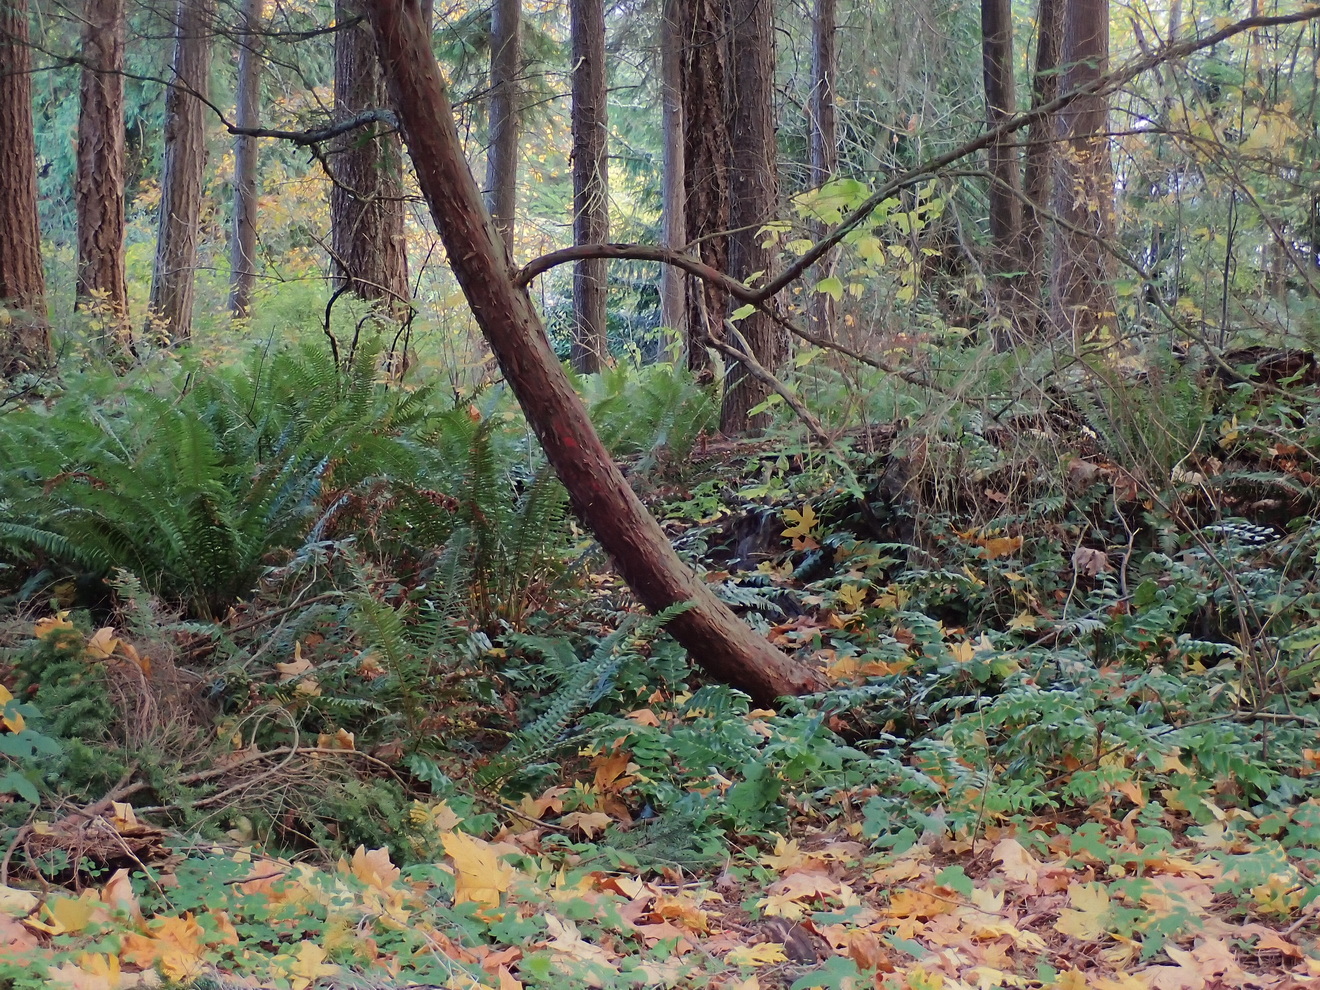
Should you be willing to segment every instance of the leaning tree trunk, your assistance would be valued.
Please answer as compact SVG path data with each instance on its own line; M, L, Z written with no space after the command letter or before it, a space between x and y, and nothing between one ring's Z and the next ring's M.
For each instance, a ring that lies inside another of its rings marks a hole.
M47 366L51 359L49 331L45 310L45 285L42 265L37 202L36 156L32 112L31 57L29 46L27 0L11 0L0 5L0 232L0 307L14 307L0 332L0 377Z
M132 349L131 333L128 326L124 247L125 214L124 196L125 138L123 112L123 73L125 18L125 0L87 0L82 41L83 65L81 77L75 188L78 240L76 295L80 307L89 309L112 347Z
M838 166L836 107L836 0L815 0L812 28L812 86L809 103L809 184L814 187L824 186L834 175ZM815 293L812 302L812 316L816 335L828 340L834 338L834 298L826 293ZM835 273L836 255L832 252L817 265L819 280L830 277ZM825 234L824 224L814 223L810 232L814 240Z
M156 251L150 298L150 322L173 343L185 341L191 336L198 235L206 158L205 105L209 92L211 12L208 0L179 0L176 10L175 42L171 84L166 96L163 159Z
M989 172L989 223L992 246L990 291L1001 317L1012 322L1018 308L1013 274L1021 269L1022 205L1022 185L1020 165L1014 135L1005 135L990 144L987 149ZM981 0L982 49L987 128L994 130L1017 113L1014 72L1011 0Z
M573 71L572 76L572 167L574 191L574 244L601 244L608 240L607 128L604 0L570 0ZM586 259L576 263L573 275L573 302L574 328L571 357L574 368L581 373L598 373L607 354L606 259Z
M339 141L332 157L331 222L332 262L336 281L364 300L381 300L397 317L406 314L410 297L402 177L402 147L398 136L381 123L373 123L350 132ZM363 13L355 0L338 0L336 7L335 60L335 115L340 121L385 105L388 98L382 74L375 55L371 31L365 19L352 23Z
M773 92L774 57L772 0L731 0L729 7L730 46L736 54L730 78L731 181L729 275L747 283L756 272L769 273L771 257L759 228L774 218L777 208L777 184ZM744 365L738 362L726 370L724 399L721 411L721 430L729 435L768 425L769 414L752 415L752 411L772 394L767 381L751 374ZM758 311L742 320L737 327L757 361L773 373L786 355L787 343L784 333L768 315Z
M1116 328L1116 298L1112 282L1112 257L1104 246L1114 233L1114 185L1108 134L1108 96L1087 94L1074 100L1060 115L1059 131L1064 143L1055 168L1054 209L1059 218L1051 276L1050 317L1056 332L1076 345L1102 339ZM1066 68L1063 81L1064 92L1076 90L1099 79L1107 72L1109 44L1109 0L1066 0L1062 39L1061 62Z
M231 269L229 307L235 317L243 318L249 314L256 273L256 239L258 138L241 134L234 139L234 199L230 254ZM261 64L259 54L264 0L243 0L240 26L236 102L236 123L239 128L253 129L258 126Z
M1054 165L1057 158L1057 119L1053 113L1033 117L1027 129L1021 245L1019 252L1022 274L1019 280L1019 297L1031 311L1024 314L1018 326L1038 333L1042 320L1041 292L1045 281L1047 235L1046 217L1051 203ZM1038 0L1036 58L1032 82L1031 110L1052 102L1060 94L1058 73L1064 0Z
M419 180L456 277L507 379L580 517L589 526L641 601L654 612L685 601L692 606L667 626L674 636L711 675L742 689L762 704L778 696L821 689L820 675L794 662L740 622L678 558L656 521L645 509L596 435L583 404L553 352L527 291L514 287L501 238L485 210L465 158L441 75L432 53L420 0L366 0L390 91Z
M663 245L676 252L684 249L687 241L685 216L686 210L684 140L684 113L682 88L683 70L682 38L680 24L682 0L661 0L662 10L659 32L659 55L661 68L663 152L662 209ZM661 325L676 333L680 340L687 341L686 278L678 267L665 265L661 274Z
M725 98L728 41L723 0L675 0L679 11L677 21L682 43L682 86L686 203L686 237L695 244L701 261L720 272L727 271L729 215L729 137ZM688 367L704 379L711 373L707 337L722 335L728 295L715 284L690 281L688 310Z
M521 23L521 0L494 0L491 14L489 128L487 156L486 205L511 259L513 252L513 232L516 203L519 133L521 113L521 88L520 79L522 59Z

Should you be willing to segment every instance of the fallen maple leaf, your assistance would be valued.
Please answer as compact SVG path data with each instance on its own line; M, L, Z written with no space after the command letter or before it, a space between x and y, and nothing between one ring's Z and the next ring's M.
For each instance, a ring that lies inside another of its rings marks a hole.
M727 964L742 966L762 966L789 961L783 944L776 942L767 942L751 946L743 946L729 952L724 959Z
M1093 941L1107 934L1106 925L1109 919L1110 907L1109 893L1102 883L1074 884L1069 884L1068 895L1072 908L1062 909L1054 927L1060 933L1087 941Z
M994 847L992 859L1001 865L1001 872L1008 879L1024 883L1034 887L1039 879L1041 863L1033 856L1015 839L1005 838Z
M456 871L455 904L473 903L492 908L499 907L501 893L507 890L517 871L501 861L494 847L487 842L462 832L451 832L441 838L446 853L453 860Z
M359 879L369 886L381 891L388 891L400 876L400 868L393 866L388 849L384 848L367 851L364 845L359 845L352 856L351 872ZM341 862L341 870L346 865Z
M567 828L577 828L589 839L593 838L614 821L609 815L599 812L584 812L578 811L564 815L560 820L560 825Z

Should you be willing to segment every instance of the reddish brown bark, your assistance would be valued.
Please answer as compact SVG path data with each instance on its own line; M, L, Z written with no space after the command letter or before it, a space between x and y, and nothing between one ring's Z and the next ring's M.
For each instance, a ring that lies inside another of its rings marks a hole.
M834 175L838 166L837 128L835 103L836 95L836 51L837 7L836 0L815 0L812 28L812 86L809 103L809 184L814 187L824 186ZM833 339L835 307L834 299L826 293L815 293L812 302L813 332L826 339ZM822 259L816 271L820 280L834 275L836 255L832 253ZM811 235L816 240L824 233L824 225L812 224Z
M1114 186L1108 134L1108 97L1089 93L1076 99L1059 115L1059 133L1064 142L1055 168L1054 209L1062 222L1058 225L1051 276L1050 315L1055 331L1076 344L1102 339L1116 327L1116 300L1112 283L1113 259L1104 246L1114 231ZM1061 61L1066 67L1063 84L1065 90L1077 90L1101 78L1108 70L1109 36L1109 0L1066 0L1063 27Z
M339 141L331 158L334 183L331 192L332 262L337 280L362 299L380 300L397 315L406 313L410 299L402 179L402 148L398 135L378 123L352 131ZM361 21L335 31L335 118L342 120L387 104L387 94L367 22ZM356 0L340 0L336 4L336 23L346 26L362 12Z
M600 244L608 240L607 127L604 0L570 0L573 69L572 76L572 167L574 191L574 244ZM602 259L585 259L576 263L573 278L574 328L571 357L574 368L582 373L597 373L607 355L606 262Z
M0 376L47 366L51 357L37 207L36 157L32 113L31 60L28 44L28 19L27 0L12 0L0 6L0 232L0 306L12 306L23 312L8 322L0 336Z
M992 264L994 275L1018 269L1022 218L1022 183L1016 143L1010 135L991 141L987 149L990 178L989 191L989 224L994 253ZM1011 0L981 0L983 74L988 128L994 130L1016 113ZM1009 293L999 292L1006 302Z
M172 86L167 92L161 191L156 252L150 299L151 318L172 343L187 340L191 335L197 248L206 156L205 103L209 91L211 11L207 0L179 0L176 10L175 47L172 68Z
M234 204L230 251L231 281L229 305L235 317L248 316L256 274L257 138L247 135L238 135L234 144ZM260 59L258 50L264 0L243 0L240 29L236 100L236 125L241 128L258 127L258 106L260 87Z
M663 245L670 250L682 250L687 242L685 177L683 83L683 51L680 24L682 0L663 0L659 50L662 86L663 177L662 207ZM673 266L665 265L662 272L661 303L661 324L675 332L680 340L687 341L686 280L682 272Z
M596 435L585 409L556 358L527 292L514 286L502 241L482 205L480 194L466 162L443 81L431 52L420 0L367 0L382 64L416 172L457 279L508 381L579 515L592 530L641 601L654 612L685 601L693 606L669 624L669 631L711 675L744 690L759 702L821 688L824 678L787 657L737 619L678 558L654 518L645 509Z
M774 69L773 17L771 0L730 0L728 25L731 48L736 54L730 79L731 184L729 274L746 283L757 272L769 274L771 257L759 228L774 218L778 205L773 93ZM772 394L768 384L737 363L726 369L724 398L721 411L721 430L726 433L739 433L769 424L769 414L752 415L752 411ZM782 330L767 314L757 311L740 322L739 328L758 362L773 374L785 357L788 342Z
M519 136L521 113L521 82L522 52L520 0L494 0L491 13L491 43L489 126L487 157L486 205L506 245L509 256L513 255L512 241L515 218Z
M1056 133L1057 121L1053 114L1043 114L1032 119L1027 129L1024 188L1026 200L1023 211L1020 259L1023 273L1019 280L1019 297L1037 312L1018 324L1029 330L1035 329L1041 320L1041 293L1046 271L1046 217L1052 197L1053 168L1057 155ZM1032 85L1031 110L1048 105L1060 95L1058 71L1064 0L1038 0L1036 56Z
M81 78L75 189L78 235L77 297L80 307L90 307L109 342L121 346L132 345L127 322L127 297L124 250L124 177L123 68L125 17L125 0L87 0L82 45L83 65Z
M677 22L682 44L682 93L685 135L686 235L702 261L718 271L728 271L729 185L728 161L730 142L724 96L728 41L722 0L678 0ZM728 298L723 291L709 283L689 282L688 363L693 372L706 373L710 363L705 341L708 335L722 333Z

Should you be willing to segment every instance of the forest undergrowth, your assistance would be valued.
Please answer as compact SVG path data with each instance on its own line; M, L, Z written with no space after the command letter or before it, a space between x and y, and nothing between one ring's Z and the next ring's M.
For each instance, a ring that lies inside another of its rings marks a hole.
M75 987L545 987L1098 988L1303 987L1320 985L1320 608L1315 365L1261 352L1152 354L1115 364L1104 356L1037 371L981 350L923 365L931 387L838 369L823 356L800 361L795 388L834 432L824 448L788 418L755 442L716 438L711 395L671 366L619 366L580 384L601 433L682 553L718 594L775 644L826 673L831 690L763 709L697 673L656 616L644 616L576 520L509 396L497 387L462 396L382 382L372 347L346 372L312 346L254 352L244 365L69 375L58 393L0 410L0 702L0 814L8 835L0 862L0 985Z

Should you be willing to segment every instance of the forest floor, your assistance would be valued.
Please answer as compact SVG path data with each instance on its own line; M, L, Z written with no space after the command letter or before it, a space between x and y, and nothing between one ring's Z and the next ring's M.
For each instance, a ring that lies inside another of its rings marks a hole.
M199 412L147 396L136 408L114 383L117 417L88 418L83 405L0 420L0 455L34 458L32 491L8 495L38 525L85 520L75 539L91 546L113 513L153 512L113 531L115 539L177 534L146 548L198 603L184 620L123 574L111 578L112 602L30 604L0 623L0 810L9 826L0 864L0 987L395 988L711 987L726 990L1183 990L1320 988L1320 541L1305 437L1231 409L1209 426L1198 398L1189 434L1206 449L1145 472L1095 432L1035 419L1030 430L896 437L841 434L846 463L792 437L721 447L689 431L689 449L667 458L597 415L680 551L701 566L712 589L776 644L826 673L831 691L766 709L703 677L637 607L572 519L505 406L457 407L426 420L425 443L379 451L416 397L371 413L371 366L343 422L361 457L441 452L391 488L374 468L307 490L304 520L252 557L259 590L208 619L213 583L187 586L192 562L220 541L215 503L229 482L238 504L267 481L260 464L226 468L208 488L192 484L200 461L175 455L319 395L297 363L260 372L273 400L189 381ZM95 431L141 416L143 495L108 500L137 475L89 467L95 486L39 465L40 448L106 450ZM658 373L607 397L629 430L666 381ZM275 468L330 463L317 433ZM204 525L162 493L206 491ZM664 408L671 439L691 389ZM79 517L55 499L103 501ZM337 422L333 408L304 416L316 428Z

